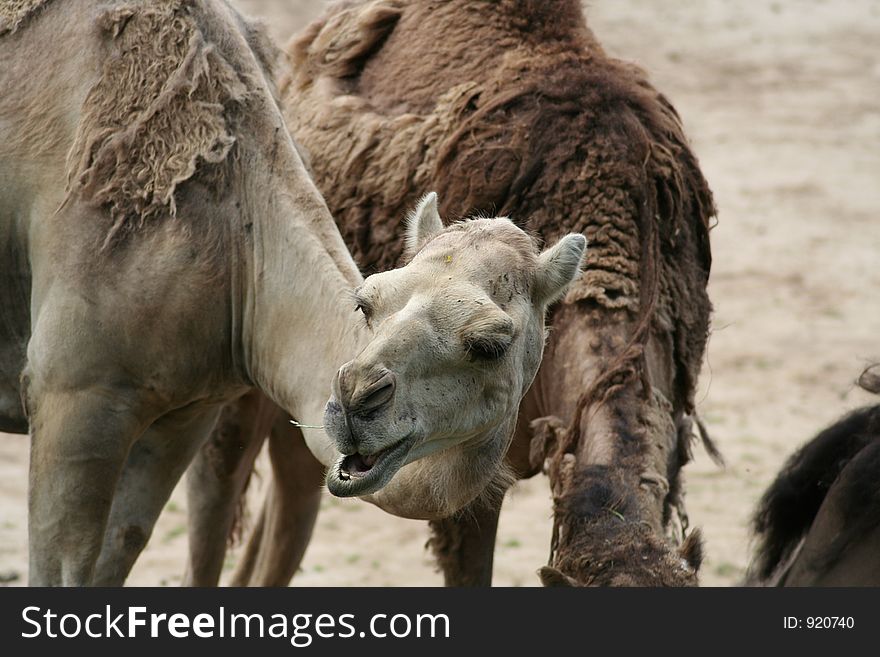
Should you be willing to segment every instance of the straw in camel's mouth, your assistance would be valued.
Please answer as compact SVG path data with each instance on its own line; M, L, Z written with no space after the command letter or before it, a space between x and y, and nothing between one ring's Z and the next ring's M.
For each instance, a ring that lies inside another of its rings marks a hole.
M327 482L328 488L332 494L344 497L369 494L382 488L406 462L412 443L409 436L388 447L372 454L365 455L358 452L341 457L328 473Z

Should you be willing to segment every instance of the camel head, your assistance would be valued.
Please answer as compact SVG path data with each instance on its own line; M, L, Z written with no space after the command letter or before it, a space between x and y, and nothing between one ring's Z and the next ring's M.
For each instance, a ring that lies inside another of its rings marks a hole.
M538 370L543 351L545 310L579 273L587 242L581 234L568 235L540 254L531 238L506 218L466 220L444 228L437 209L436 194L425 196L409 219L407 241L409 261L404 267L369 276L355 292L355 304L371 332L371 340L359 355L338 370L325 411L325 427L340 454L326 476L328 489L337 496L362 496L395 515L425 519L447 517L465 506L503 477L502 461L511 439L520 402Z

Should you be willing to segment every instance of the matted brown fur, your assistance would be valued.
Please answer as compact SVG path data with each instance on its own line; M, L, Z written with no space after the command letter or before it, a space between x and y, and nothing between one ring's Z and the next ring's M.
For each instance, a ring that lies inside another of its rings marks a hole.
M674 108L637 67L608 57L586 25L579 1L566 0L550 3L528 0L421 2L417 0L378 0L339 3L289 45L293 73L281 82L289 128L311 154L313 173L351 250L367 274L398 265L403 252L398 222L419 195L434 189L442 200L441 214L448 217L504 214L548 242L571 230L581 232L590 240L585 272L563 301L589 318L603 363L569 418L541 418L532 444L536 468L547 458L558 509L575 509L565 499L579 493L583 466L574 458L582 444L581 418L602 411L618 431L605 484L638 493L627 522L650 515L650 531L613 532L621 540L663 546L673 514L685 524L679 470L689 458L695 387L708 333L711 307L706 290L711 260L708 229L716 208ZM578 520L561 511L556 514L554 562L576 559L589 543L605 540L590 513ZM660 398L647 370L646 348L650 341L671 353L670 399ZM659 489L659 510L644 511L658 503L647 489ZM662 449L652 441L655 434L664 435ZM714 457L718 454L701 432Z
M662 537L646 524L632 519L638 516L637 504L632 491L639 489L630 482L614 480L624 475L620 470L596 465L579 472L571 487L571 493L557 500L555 510L558 524L566 530L560 540L564 542L554 565L561 571L582 574L579 585L594 586L691 586L697 583L697 571L702 559L700 531L693 531L677 553L671 552ZM591 540L595 536L604 537L601 541ZM626 569L619 568L620 564L628 564Z
M709 303L704 290L711 261L708 232L714 209L711 195L671 105L649 85L639 68L606 57L585 25L577 2L556 2L551 17L541 2L502 2L537 12L541 20L529 24L528 39L543 47L503 49L510 37L489 48L487 56L474 58L474 47L454 41L454 30L443 25L436 3L377 2L353 5L326 24L316 23L289 47L293 66L311 76L344 73L353 95L339 102L338 110L350 110L346 130L316 107L312 117L297 101L296 80L283 81L282 92L298 111L289 113L295 132L320 159L311 163L323 189L338 202L330 205L357 260L368 271L389 269L399 263L403 246L396 227L421 190L430 187L438 192L444 216L461 217L477 214L507 214L549 242L570 230L583 232L590 242L586 271L567 300L592 300L604 307L647 311L659 321L677 320L672 328L682 391L690 406L708 328ZM388 14L403 21L388 39L406 39L405 27L427 19L421 13L432 11L431 24L441 28L431 44L413 42L409 49L430 48L428 53L413 52L404 69L383 67L381 51L367 61L359 79L350 65L379 46L396 23ZM490 43L496 32L511 33L523 28L519 10L507 23L500 6L488 25L456 25L462 41ZM330 62L309 55L319 50L322 29L331 35L357 33L362 40L347 59L340 53ZM482 62L464 71L442 65L455 54ZM456 17L455 1L442 7L451 21Z
M29 19L46 6L50 0L4 0L0 5L0 37L5 34L14 32Z
M191 178L201 164L219 164L227 158L236 139L229 119L246 96L247 88L236 72L204 38L190 12L189 3L182 0L152 1L115 8L102 15L100 25L110 41L107 60L100 78L86 97L78 130L68 161L69 191L110 210L113 220L105 246L120 232L137 227L155 216L176 214L174 195L177 185ZM215 169L215 185L222 182L222 172Z

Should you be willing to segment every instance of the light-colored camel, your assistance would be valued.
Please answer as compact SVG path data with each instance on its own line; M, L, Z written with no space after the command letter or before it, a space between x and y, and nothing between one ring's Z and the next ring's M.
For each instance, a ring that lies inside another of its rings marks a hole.
M401 269L362 280L286 129L272 90L267 40L223 2L196 0L68 3L36 0L0 7L0 152L0 266L2 427L32 433L29 508L30 580L33 585L122 583L168 496L225 403L256 386L283 409L311 425L325 416L328 432L309 432L308 448L329 469L328 485L339 494L368 495L387 508L431 515L467 504L498 477L518 404L538 367L543 345L545 308L577 274L586 242L580 235L565 238L539 256L532 239L506 219L479 219L442 229L434 195L424 197L408 227L409 263ZM366 320L354 314L351 288Z
M405 246L396 234L401 211L426 188L439 190L445 216L503 212L548 242L569 231L583 232L591 241L587 271L551 313L552 329L541 369L524 401L507 461L519 478L547 471L555 500L551 563L541 574L546 583L672 585L695 584L700 557L699 533L688 533L680 471L690 458L696 381L704 351L711 309L706 288L711 260L708 231L714 209L712 197L674 108L637 67L608 56L587 25L580 0L445 0L355 0L337 3L290 43L282 93L288 127L311 155L314 176L350 249L366 272L398 265ZM278 471L233 584L287 584L307 541L317 506L314 465L280 452L302 438L280 421L273 425L270 449ZM212 439L191 484L193 565L207 564L218 574L224 547L223 529L234 515L236 493L251 468L231 447L256 435L229 427ZM495 533L502 496L432 524L432 545L449 585L490 583ZM212 507L211 523L199 514Z

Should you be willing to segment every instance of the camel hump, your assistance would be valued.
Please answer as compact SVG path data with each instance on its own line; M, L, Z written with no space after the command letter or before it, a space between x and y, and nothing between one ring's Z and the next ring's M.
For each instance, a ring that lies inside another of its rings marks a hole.
M370 55L377 50L395 27L403 12L403 3L398 0L376 0L370 2L336 6L306 29L303 34L291 43L289 52L295 69L302 69L314 75L321 74L342 78L357 75Z
M208 43L197 22L195 4L179 0L151 1L107 9L98 24L109 44L110 54L106 59L99 79L85 99L75 139L67 160L68 199L73 195L110 210L113 222L105 247L114 236L157 216L176 214L174 195L177 186L192 177L199 166L223 163L236 140L230 125L247 94L247 84L214 44ZM220 168L212 187L223 190L223 172Z
M543 0L499 0L496 7L496 12L507 17L511 27L526 33L536 35L543 42L572 38L581 39L585 34L586 26L583 16L582 4L580 0L557 0L550 2Z

